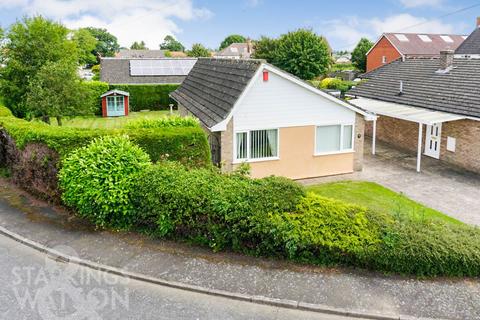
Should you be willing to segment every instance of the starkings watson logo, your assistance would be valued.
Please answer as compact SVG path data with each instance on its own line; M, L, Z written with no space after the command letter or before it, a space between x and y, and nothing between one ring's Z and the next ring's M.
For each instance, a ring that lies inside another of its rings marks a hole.
M72 319L83 320L102 319L101 314L107 314L109 310L129 309L129 292L127 286L129 279L81 267L75 264L56 261L50 257L46 257L44 266L19 266L12 269L13 280L11 285L15 300L22 311L30 309L46 320L68 320ZM76 253L72 248L65 246L58 246L54 250L76 257Z

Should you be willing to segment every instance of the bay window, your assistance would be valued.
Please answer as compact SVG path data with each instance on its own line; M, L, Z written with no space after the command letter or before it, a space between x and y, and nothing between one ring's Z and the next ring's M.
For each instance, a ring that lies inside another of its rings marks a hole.
M315 154L324 154L344 152L349 151L353 151L353 125L349 124L345 125L342 124L338 125L332 125L320 126L316 127L315 148Z
M263 159L278 158L278 129L268 129L266 130L254 130L241 132L237 132L236 135L235 158L238 160Z

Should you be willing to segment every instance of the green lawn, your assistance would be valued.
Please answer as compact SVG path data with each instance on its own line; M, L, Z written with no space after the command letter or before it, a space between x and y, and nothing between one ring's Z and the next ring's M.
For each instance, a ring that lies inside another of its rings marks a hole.
M128 116L122 117L106 117L106 118L98 116L99 117L81 117L67 118L63 119L63 125L66 126L86 128L119 128L123 126L126 122L138 119L146 118L151 119L164 117L169 115L169 111L149 111L147 112L131 112ZM57 125L56 119L52 117L51 121L53 125Z
M395 192L376 183L360 181L342 181L338 182L320 184L308 187L307 189L319 195L344 201L350 203L360 205L371 209L378 212L419 217L423 217L435 219L457 224L463 223L436 210L427 207L410 199L403 195Z

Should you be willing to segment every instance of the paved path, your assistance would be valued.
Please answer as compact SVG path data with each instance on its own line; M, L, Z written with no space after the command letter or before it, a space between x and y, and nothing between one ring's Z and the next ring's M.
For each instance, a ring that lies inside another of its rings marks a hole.
M422 157L422 173L416 173L416 155L406 154L381 144L377 146L377 155L371 156L369 148L370 142L366 142L366 152L363 171L352 174L323 178L304 180L304 183L309 184L340 180L365 180L378 183L398 192L402 192L407 196L427 206L438 210L463 222L480 226L480 175L465 172L426 156Z
M57 262L45 255L3 236L0 236L0 306L0 319L11 319L50 320L56 316L60 319L72 319L77 310L80 316L74 319L96 320L101 319L198 319L241 320L245 319L284 320L304 319L313 320L346 320L351 318L278 308L238 301L149 284L73 265ZM49 308L47 298L53 298L55 309ZM25 299L29 294L32 300ZM54 270L61 273L52 274ZM64 304L61 297L65 297Z
M16 233L50 247L65 245L75 250L81 258L154 277L220 290L280 299L286 299L324 305L330 307L397 317L401 315L421 317L457 319L480 319L480 280L420 280L408 278L392 277L352 270L323 269L306 266L300 266L280 261L259 259L226 253L215 254L205 249L164 241L153 240L134 234L101 232L95 231L86 223L71 217L60 211L56 211L37 201L33 202L22 195L18 190L0 185L0 225Z

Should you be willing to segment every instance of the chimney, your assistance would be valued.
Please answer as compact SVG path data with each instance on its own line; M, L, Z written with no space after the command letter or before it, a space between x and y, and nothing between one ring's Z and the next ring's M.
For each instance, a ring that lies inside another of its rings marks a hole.
M480 26L480 17L477 17L476 22L476 27L479 28Z
M452 50L444 50L440 51L440 70L447 71L453 66L454 55L454 51Z
M247 38L247 42L246 40L247 46L247 51L250 55L252 52L252 42L250 38Z

